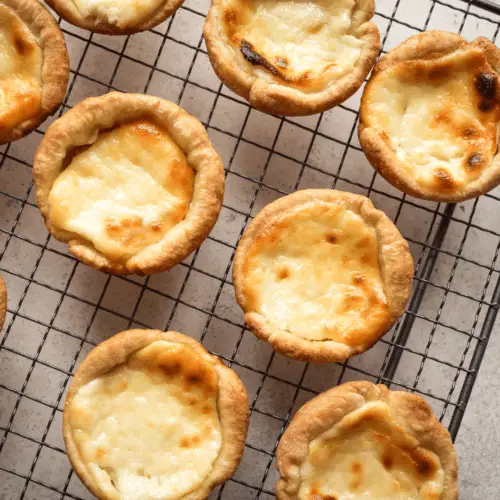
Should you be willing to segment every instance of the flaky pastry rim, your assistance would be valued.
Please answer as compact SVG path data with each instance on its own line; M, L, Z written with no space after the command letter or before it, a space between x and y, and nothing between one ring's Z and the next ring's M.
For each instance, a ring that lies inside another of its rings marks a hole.
M437 419L428 403L421 396L400 391L391 391L384 385L379 385L366 381L351 381L335 387L315 397L300 408L280 440L276 455L276 466L280 475L276 488L277 500L297 500L301 482L300 469L308 456L310 443L342 420L345 416L371 402L382 401L388 405L396 425L418 441L419 446L435 453L439 458L445 475L443 492L438 500L458 500L458 489L457 485L458 465L456 453L449 433Z
M309 189L299 191L283 197L269 204L261 210L247 227L236 249L233 267L233 280L237 302L243 310L246 323L250 330L259 338L268 342L277 351L291 358L316 363L338 362L365 351L372 347L403 313L411 293L414 270L413 262L408 243L385 213L375 208L370 199L361 195L329 189ZM314 201L342 204L362 217L376 232L379 251L379 265L389 312L388 322L382 335L373 338L371 343L357 346L352 346L329 340L308 340L272 326L262 314L251 310L246 290L248 286L244 268L247 256L258 236L288 213L293 212L298 206L316 202Z
M190 346L204 360L212 364L218 375L217 407L222 438L221 447L211 472L199 488L184 495L181 500L205 500L216 486L231 477L237 468L242 456L249 423L249 405L246 389L236 373L211 354L198 342L192 338L174 331L163 332L158 330L147 330L135 329L121 332L101 343L88 354L76 372L69 388L63 410L63 436L69 459L76 473L91 493L101 500L108 500L107 495L101 491L92 479L74 441L70 419L70 407L74 397L81 387L125 362L131 354L159 340Z
M41 107L38 113L13 127L4 137L0 136L0 144L14 141L22 138L35 129L59 108L65 97L69 76L69 57L64 37L55 19L49 11L37 0L0 0L0 2L15 13L30 30L35 37L42 52L41 95Z
M210 61L215 72L223 83L234 92L248 101L250 105L264 112L285 116L302 116L316 114L331 108L345 101L359 89L375 63L380 49L380 33L376 24L371 21L375 12L375 0L356 0L355 9L356 20L358 24L355 31L357 37L366 41L357 64L351 71L321 91L307 93L271 79L258 77L242 68L238 61L235 51L225 39L224 30L221 20L224 0L212 0L203 29L204 36Z
M5 283L0 275L0 333L2 329L4 324L7 308L7 292L5 284Z
M112 92L102 96L87 98L54 122L48 129L36 152L33 167L33 174L38 205L49 231L56 239L68 243L70 252L83 262L95 268L116 274L149 274L167 270L180 262L202 244L215 224L221 209L224 190L224 167L210 140L204 127L197 119L172 102L148 95ZM184 219L169 230L159 242L145 247L123 263L109 259L95 248L92 243L79 236L59 229L51 222L49 206L49 194L56 179L65 167L63 163L69 151L78 146L89 145L95 141L99 132L108 130L118 125L145 117L150 119L167 131L186 156L188 163L195 171L194 191L188 211Z
M82 29L101 34L110 35L124 35L138 33L153 28L161 23L171 16L182 4L185 0L163 0L163 3L147 18L133 25L122 27L116 25L99 18L91 18L87 17L80 12L72 0L46 0L48 5L67 22Z
M479 177L468 184L458 192L445 192L439 193L420 184L411 176L407 174L391 148L369 127L369 115L367 99L369 89L378 74L401 62L419 60L431 61L451 54L468 46L482 49L493 70L500 76L500 50L487 38L481 37L469 42L460 35L444 31L435 30L417 34L402 43L392 50L378 61L364 90L360 107L360 122L358 130L360 143L365 154L372 165L386 180L401 191L421 199L440 202L455 203L478 197L500 184L500 153L494 156L492 165Z

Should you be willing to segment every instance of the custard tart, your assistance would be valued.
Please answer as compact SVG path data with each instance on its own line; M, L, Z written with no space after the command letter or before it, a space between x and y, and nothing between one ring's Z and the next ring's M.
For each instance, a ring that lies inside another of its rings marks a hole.
M334 388L312 399L297 412L281 440L277 450L277 467L281 475L276 490L278 500L457 500L457 457L449 434L438 420L425 400L418 395L388 390L385 386L363 381L346 383Z
M293 358L319 363L340 361L369 349L393 324L403 313L412 288L413 263L408 244L387 216L375 208L369 199L360 195L331 190L312 189L297 192L277 200L264 208L248 226L237 248L234 264L233 278L237 300L245 314L245 321L254 334L270 343L275 350Z
M204 29L204 35L210 60L216 73L225 85L244 98L253 106L267 112L282 115L310 115L333 107L344 101L358 90L374 64L380 48L380 35L377 27L371 20L374 14L375 0L212 0Z
M90 491L101 500L205 500L214 487L227 479L234 473L242 454L248 426L249 408L245 388L235 373L211 355L196 341L179 333L148 330L130 330L114 336L91 351L77 371L69 389L63 412L63 434L69 458L77 474Z
M54 113L63 101L69 76L69 59L63 35L56 21L46 8L38 0L0 0L0 145L19 139L36 128L50 115Z
M440 31L431 31L414 36L391 51L377 64L363 94L360 113L359 139L366 155L374 167L395 187L415 197L442 202L460 202L483 194L500 183L500 159L498 155L498 131L500 119L500 50L486 38L479 38L469 43L459 35Z
M47 0L48 4L66 21L81 28L94 32L109 35L121 35L130 34L150 29L161 23L174 13L182 4L184 0Z
M224 172L223 165L200 122L173 103L151 96L113 92L100 97L86 99L50 126L36 153L33 171L38 205L48 228L54 237L69 244L69 251L84 262L99 269L118 274L140 273L147 274L168 269L185 258L201 244L215 223L221 208L224 188Z

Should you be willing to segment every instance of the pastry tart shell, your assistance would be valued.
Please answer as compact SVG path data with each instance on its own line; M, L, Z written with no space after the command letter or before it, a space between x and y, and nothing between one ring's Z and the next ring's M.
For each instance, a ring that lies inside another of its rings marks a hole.
M37 202L48 229L55 238L68 243L70 252L86 264L101 270L117 274L149 274L170 269L199 247L214 226L221 209L224 190L224 168L221 160L215 151L202 124L177 105L162 99L146 95L113 92L102 96L84 100L50 126L36 153L33 170ZM96 249L92 243L75 234L60 229L52 224L49 207L49 194L56 179L66 166L67 158L75 148L89 145L95 141L99 133L140 118L148 118L167 131L186 156L188 163L195 171L195 180L193 194L189 208L184 219L169 230L158 243L147 246L124 262L111 260Z
M110 35L125 35L145 31L153 28L161 23L171 16L182 4L184 0L166 0L147 18L133 25L121 27L96 17L88 17L81 14L72 0L47 0L47 4L65 20L69 23L86 30L101 34Z
M500 76L500 50L486 38L479 38L469 44L463 37L454 33L439 31L430 31L415 35L398 46L379 60L373 71L362 98L360 110L360 124L358 129L360 142L365 154L375 169L389 182L400 190L415 197L433 201L455 203L478 197L496 187L500 182L500 156L497 152L493 157L493 163L477 178L458 189L435 191L416 181L412 175L408 174L394 152L379 135L370 126L370 117L367 100L367 91L374 77L380 73L388 70L396 64L410 64L417 61L431 69L437 59L451 55L455 52L468 46L473 46L482 50L492 70Z
M157 341L164 341L190 346L204 361L208 361L214 368L218 376L218 385L217 406L222 436L222 445L211 472L199 488L183 496L183 500L205 500L214 487L231 477L239 463L243 452L249 421L249 410L247 393L242 383L233 370L227 367L217 358L211 355L194 339L173 331L165 332L154 330L129 330L120 333L101 343L88 354L78 369L71 383L66 399L63 414L63 435L68 455L72 465L81 480L92 493L99 498L106 499L96 486L81 457L74 439L69 414L69 408L76 393L83 386L125 362L131 354Z
M277 500L297 500L302 479L300 473L301 467L308 457L310 443L335 425L352 412L361 408L368 403L380 401L388 405L396 425L418 442L419 446L436 454L440 461L445 474L443 491L438 500L458 500L457 479L458 467L456 454L449 433L438 420L425 400L418 395L397 391L392 391L383 385L376 385L367 381L354 381L332 388L309 401L295 415L280 441L277 451L277 468L281 476L276 488Z
M265 112L285 116L302 116L315 114L329 109L345 101L359 89L376 61L380 48L380 33L375 23L371 22L375 9L375 0L356 0L357 20L356 36L366 42L356 66L349 72L320 91L308 92L278 82L274 79L257 77L242 67L233 47L229 43L222 24L224 0L213 0L203 30L209 57L215 72L224 84L237 94L246 99L250 105Z
M21 122L5 133L0 129L0 144L14 141L23 137L38 127L45 119L56 111L64 100L69 76L69 58L64 37L55 19L45 7L37 0L0 0L0 3L16 13L34 35L42 52L43 59L41 77L41 108L36 115Z
M258 241L261 234L279 223L279 219L299 206L317 201L342 205L360 215L366 223L375 229L378 242L378 262L389 312L383 333L385 333L404 312L412 288L413 272L413 261L406 241L389 218L382 212L374 207L371 201L364 196L340 191L323 189L310 189L297 192L279 199L265 207L248 226L238 245L234 261L233 278L237 300L244 312L244 316L247 326L257 337L270 343L276 351L295 359L317 363L338 362L365 351L374 345L379 338L379 334L372 337L369 342L356 345L349 345L331 340L310 340L280 329L270 323L263 314L250 308L250 297L253 292L251 283L246 279L245 262L254 242Z

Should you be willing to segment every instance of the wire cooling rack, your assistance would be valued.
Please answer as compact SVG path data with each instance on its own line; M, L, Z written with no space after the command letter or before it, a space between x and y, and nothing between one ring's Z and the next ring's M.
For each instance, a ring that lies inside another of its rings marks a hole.
M340 106L319 116L296 119L277 118L257 112L219 83L210 67L201 32L209 0L187 0L171 19L147 33L112 38L91 34L61 22L71 56L71 79L62 112L87 96L101 94L111 89L154 94L177 102L203 122L226 165L227 183L222 215L208 240L190 258L169 272L147 278L109 276L84 266L69 255L65 246L49 237L36 207L31 179L32 156L48 124L24 139L0 148L0 268L9 290L8 314L0 347L0 499L93 499L70 469L61 435L61 411L66 389L77 364L95 344L124 329L135 326L177 330L195 337L237 371L248 389L251 405L251 423L242 463L234 478L215 491L211 499L272 499L276 475L273 459L279 437L297 408L320 391L351 379L367 379L424 395L455 438L495 320L499 305L500 189L461 205L446 205L424 202L401 194L376 175L363 156L356 133L360 92ZM289 360L275 353L246 330L231 285L231 264L235 246L249 220L267 203L294 190L308 187L331 187L365 194L391 216L410 243L416 266L415 290L406 315L372 350L345 363L319 367ZM376 20L381 30L385 52L416 32L436 28L462 33L468 40L481 35L497 40L500 18L492 2L420 0L378 0Z

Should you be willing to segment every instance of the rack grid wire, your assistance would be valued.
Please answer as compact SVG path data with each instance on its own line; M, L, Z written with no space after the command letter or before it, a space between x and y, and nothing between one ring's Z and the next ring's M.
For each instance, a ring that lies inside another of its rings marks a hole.
M149 32L124 37L107 37L86 32L59 20L71 57L71 75L67 96L57 116L86 97L112 90L149 93L175 101L203 121L226 167L226 194L220 219L208 239L193 255L169 272L149 277L117 277L94 271L75 260L62 245L48 235L35 204L31 175L32 156L51 119L28 137L0 148L0 269L9 291L8 312L0 347L0 499L93 499L72 471L64 451L61 430L61 411L66 389L76 367L93 345L130 326L178 330L194 337L236 371L247 387L251 405L250 429L241 466L235 476L212 493L211 499L272 499L277 476L273 460L278 441L295 411L318 392L348 380L366 379L423 395L455 438L498 312L500 297L500 225L495 215L500 209L500 188L478 199L456 205L445 205L414 199L390 187L368 164L356 139L360 91L341 106L317 116L294 119L269 116L256 111L221 84L211 69L200 32L209 6L208 0L188 0L168 21ZM266 203L295 190L310 187L335 188L366 194L392 218L409 242L416 264L415 289L407 311L393 329L368 352L338 365L316 366L285 359L247 331L232 288L231 265L235 247L247 223ZM496 41L500 28L500 11L492 2L460 0L378 0L375 20L381 29L383 53L415 33L433 28L462 33L468 40L482 35Z

